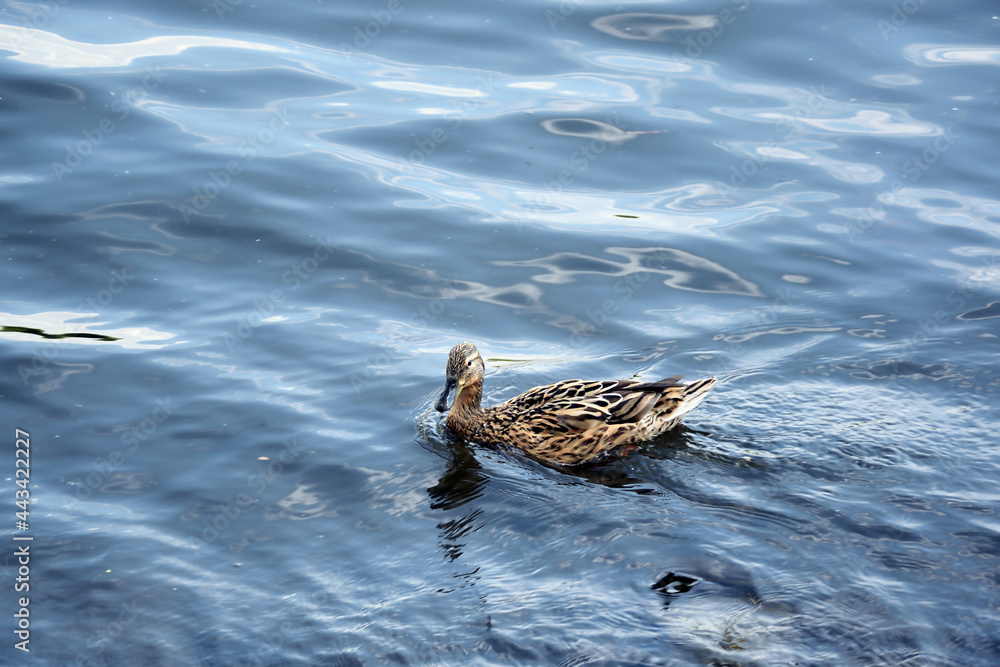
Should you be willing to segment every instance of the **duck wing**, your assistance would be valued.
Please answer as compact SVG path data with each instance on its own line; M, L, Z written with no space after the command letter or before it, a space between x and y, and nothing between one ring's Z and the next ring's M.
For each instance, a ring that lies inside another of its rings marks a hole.
M503 405L521 411L522 415L518 421L547 430L554 429L561 431L583 431L604 425L637 423L655 407L667 391L678 386L676 377L658 382L648 383L627 380L590 382L578 380L571 380L532 389Z
M608 393L598 396L554 401L540 408L539 413L528 416L529 422L542 417L547 421L555 420L563 429L571 431L584 431L606 425L635 423L642 419L656 404L659 395L653 393L631 392L626 394Z
M633 385L642 384L634 381L588 381L573 379L547 385L535 387L503 403L502 407L514 410L529 410L563 399L593 397L620 390Z

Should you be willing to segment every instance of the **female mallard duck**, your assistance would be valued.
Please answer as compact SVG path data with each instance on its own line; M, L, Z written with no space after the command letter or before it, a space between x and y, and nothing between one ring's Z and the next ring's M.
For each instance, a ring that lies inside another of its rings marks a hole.
M650 439L678 425L684 415L698 405L716 381L714 377L689 384L678 383L682 376L674 376L657 382L568 380L531 389L499 405L482 409L481 402L485 365L475 345L466 342L455 346L449 353L446 371L446 385L436 405L437 411L446 412L450 391L457 387L455 398L446 420L447 427L458 437L486 445L512 445L540 460L565 465L574 465L592 461L616 449Z

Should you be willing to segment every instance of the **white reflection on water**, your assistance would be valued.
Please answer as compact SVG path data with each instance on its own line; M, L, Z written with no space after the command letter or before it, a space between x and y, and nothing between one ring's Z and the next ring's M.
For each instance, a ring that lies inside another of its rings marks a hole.
M0 312L0 323L4 326L39 330L49 337L59 336L59 344L108 345L134 349L155 349L166 347L165 341L175 338L175 334L146 327L126 327L113 329L97 328L109 322L95 322L80 324L78 320L97 317L96 313L65 311L51 311L24 315L18 315ZM20 332L3 332L3 339L35 342L46 339L39 334ZM101 337L77 336L73 334L88 334Z
M835 152L841 147L831 142L824 142L811 139L798 139L780 144L776 142L765 143L740 141L724 142L716 142L717 146L725 149L739 158L746 158L760 165L769 162L794 162L801 166L816 166L838 180L857 185L876 183L882 181L885 177L884 171L876 166L855 161L834 159L820 151ZM729 168L734 171L740 164Z
M676 289L707 293L729 294L758 297L763 296L758 286L717 262L678 249L658 247L637 248L619 247L608 247L605 252L624 258L624 262L596 257L581 253L565 252L529 260L501 261L493 262L499 266L533 267L543 270L532 279L541 283L560 284L575 282L577 276L587 274L598 274L619 277L634 274L663 276L663 283Z
M987 65L1000 65L1000 48L992 46L953 45L913 44L906 47L903 52L905 57L915 64L925 66L982 64Z
M719 17L714 15L691 15L644 13L623 13L598 18L591 22L591 26L602 32L622 39L648 41L667 41L674 37L672 33L690 31L718 29Z
M54 68L84 68L121 67L131 65L136 59L145 57L177 55L191 48L204 47L238 48L258 51L287 52L283 48L262 43L216 37L187 35L169 35L152 37L134 42L124 43L95 44L70 40L53 33L37 29L0 24L0 43L6 43L6 49L18 53L9 59Z
M935 136L943 133L943 128L938 124L917 121L906 117L905 113L896 110L892 113L880 110L864 109L856 112L851 118L801 118L797 121L823 131L856 135L876 134L886 136Z
M477 97L484 97L488 94L483 90L477 89L459 88L451 86L434 85L427 83L411 81L376 81L371 85L381 88L398 91L411 92L460 98Z

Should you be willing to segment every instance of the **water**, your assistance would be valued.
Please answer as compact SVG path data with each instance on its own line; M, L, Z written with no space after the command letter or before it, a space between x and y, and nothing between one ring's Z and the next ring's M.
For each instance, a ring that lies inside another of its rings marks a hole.
M136 8L133 4L9 3L0 20L3 128L0 338L8 539L2 568L3 664L158 665L332 664L993 665L1000 659L997 413L1000 207L996 153L1000 18L993 3L701 3L506 2L501 5L219 2ZM433 406L451 345L474 341L487 358L487 403L556 379L718 375L720 383L682 429L598 469L559 472L513 454L450 441ZM30 655L15 649L16 578L15 534L30 541ZM15 428L30 434L30 512L26 531L15 528Z

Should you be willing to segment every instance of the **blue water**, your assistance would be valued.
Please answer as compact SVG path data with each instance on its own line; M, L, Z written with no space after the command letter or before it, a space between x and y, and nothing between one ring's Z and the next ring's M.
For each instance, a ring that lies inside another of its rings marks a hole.
M0 663L29 665L853 665L968 666L1000 663L1000 454L997 450L1000 291L999 12L990 2L845 2L505 3L315 2L71 3L6 3L0 15L0 112L2 116L0 365L7 544L0 571ZM556 379L718 375L720 382L683 428L595 469L561 472L516 455L450 439L434 406L452 344L476 342L486 359L488 404ZM16 428L30 439L30 513L22 530L16 525ZM30 590L19 592L16 548L30 543ZM29 654L18 649L15 616L29 598Z

